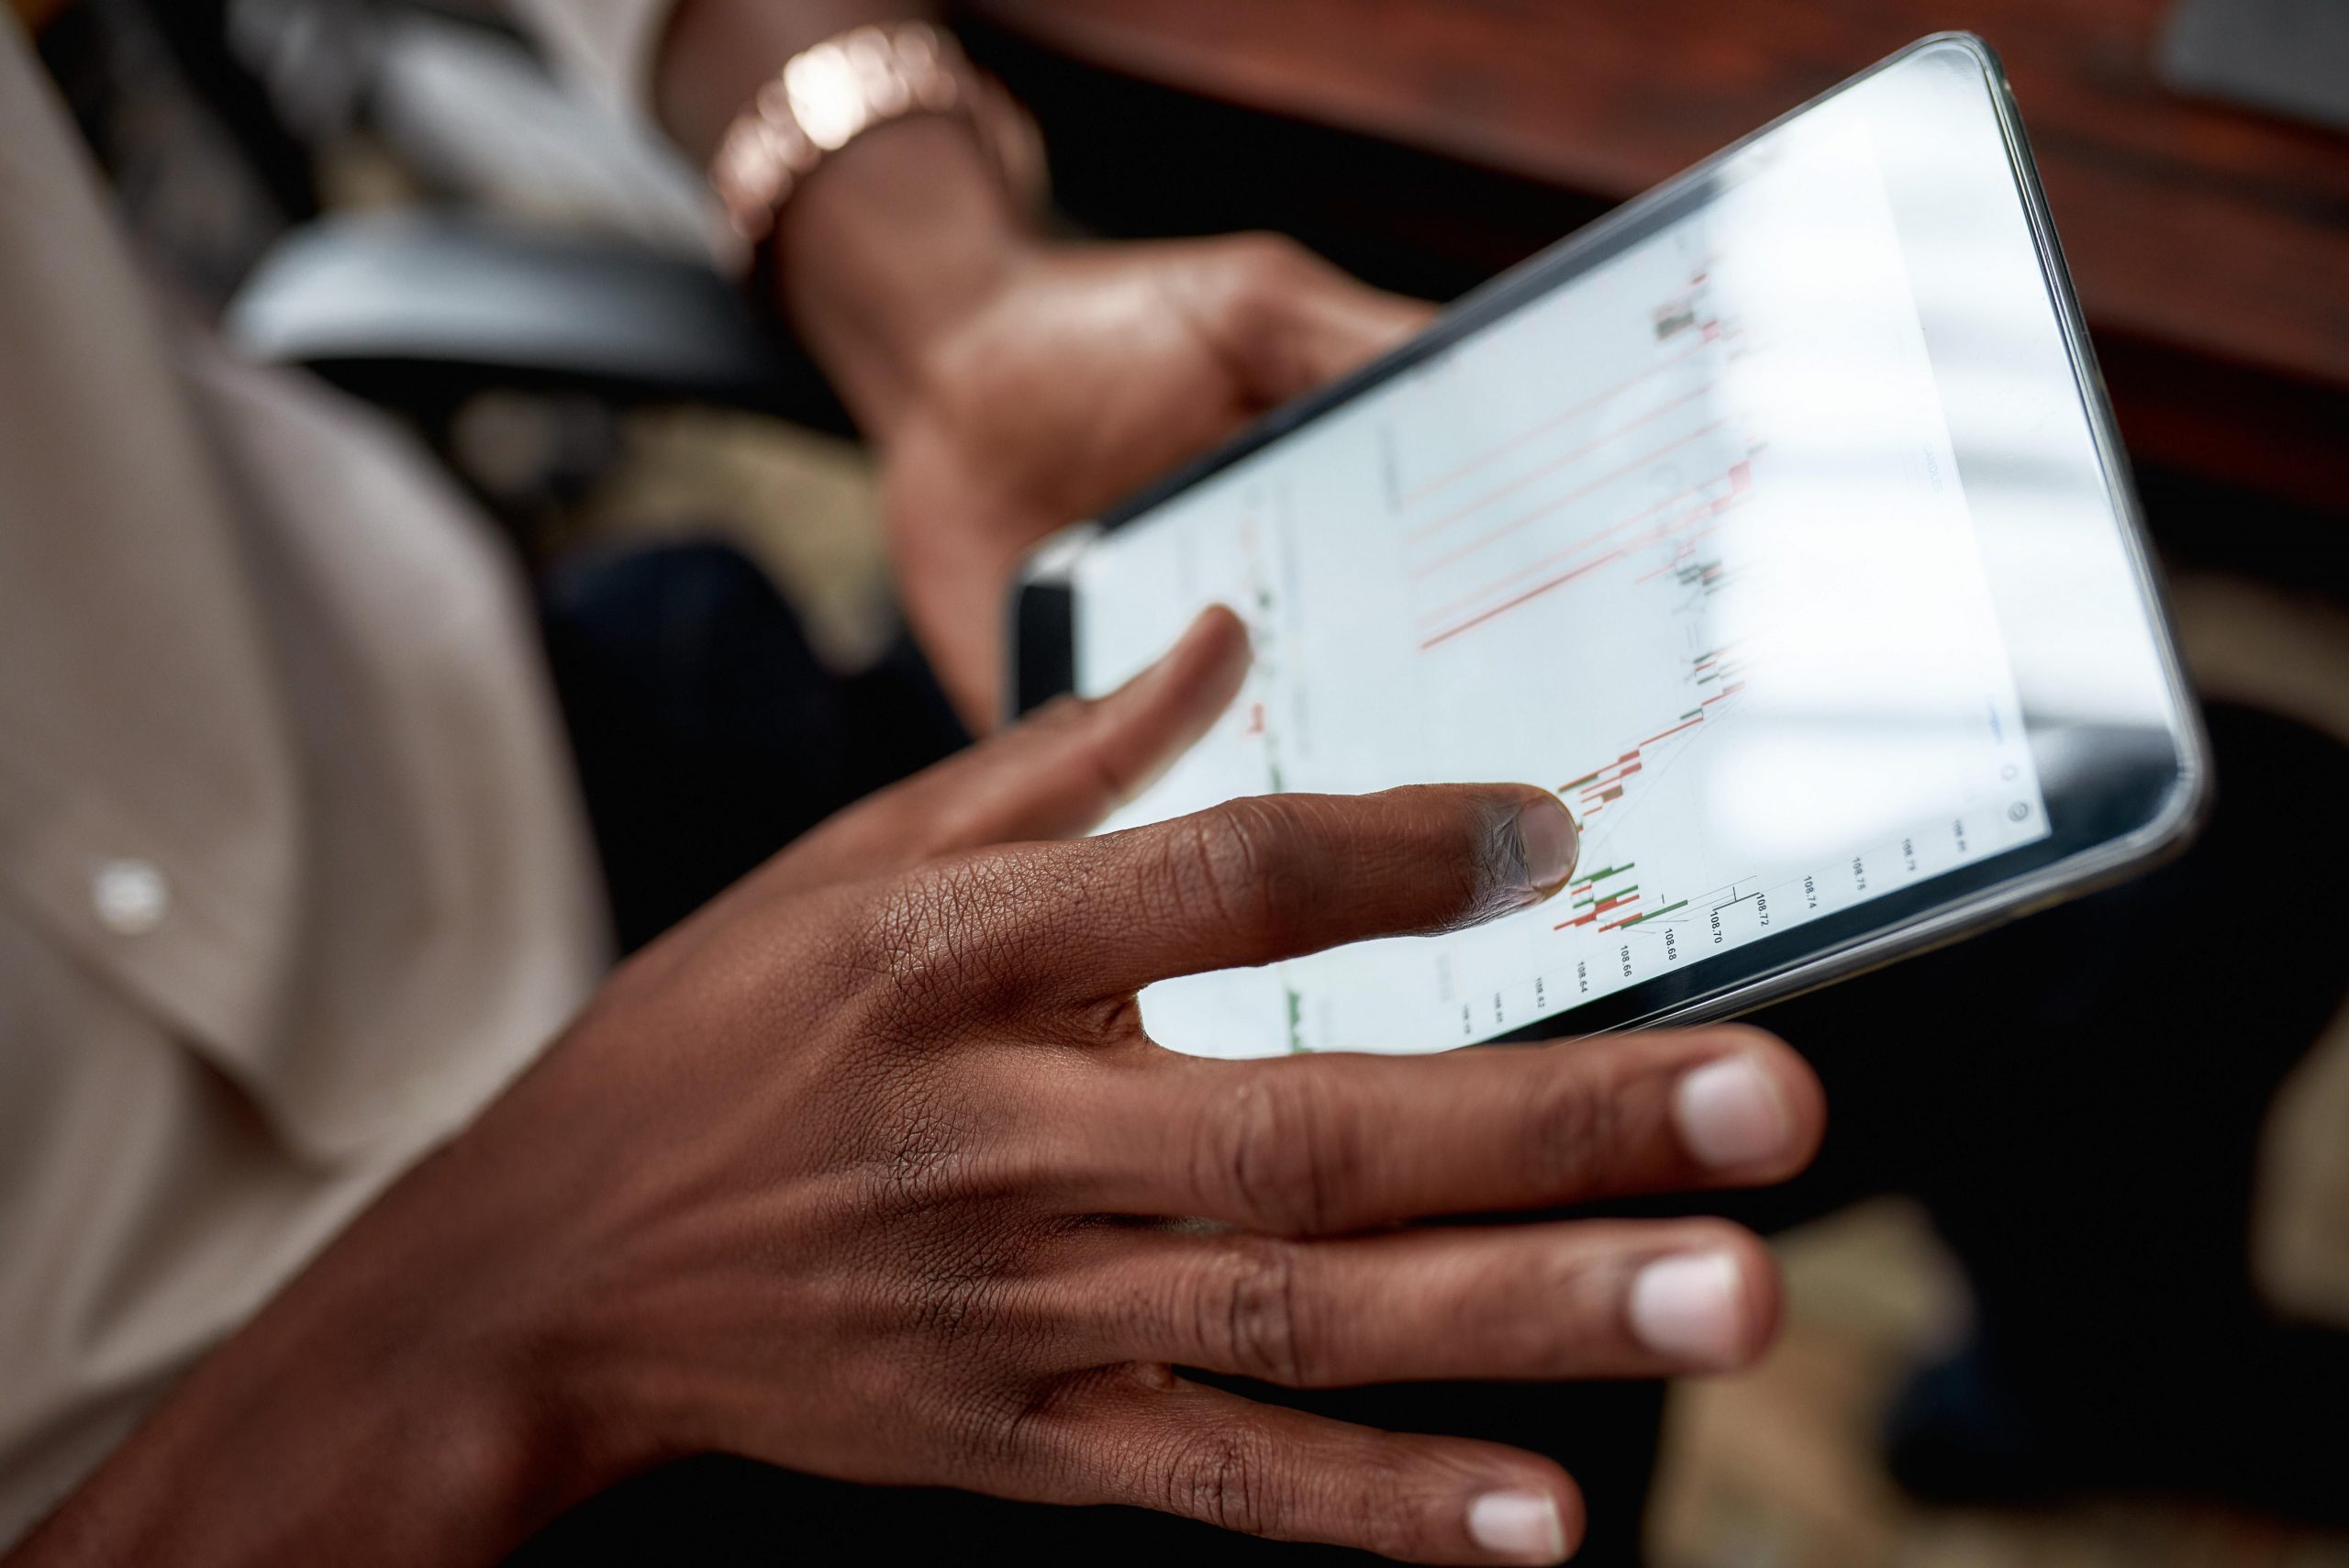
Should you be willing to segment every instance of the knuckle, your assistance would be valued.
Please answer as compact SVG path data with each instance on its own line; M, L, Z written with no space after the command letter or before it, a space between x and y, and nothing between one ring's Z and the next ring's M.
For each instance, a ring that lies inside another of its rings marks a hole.
M1252 230L1230 236L1225 240L1226 253L1242 283L1265 287L1278 287L1293 280L1310 264L1308 254L1299 243L1285 235L1271 230Z
M1383 1433L1355 1460L1352 1484L1362 1502L1359 1518L1362 1548L1378 1555L1408 1561L1422 1561L1437 1550L1442 1532L1432 1527L1432 1515L1452 1499L1448 1492L1431 1496L1431 1476L1411 1462L1408 1440Z
M911 1325L929 1340L954 1342L985 1335L997 1314L999 1285L991 1270L966 1264L959 1266L944 1258L926 1265L914 1282L908 1316Z
M942 878L926 870L907 873L887 884L864 903L847 935L858 966L890 994L918 995L938 974L941 959L951 955L956 937L948 889Z
M1503 791L1484 787L1411 785L1388 792L1386 799L1397 807L1408 805L1407 841L1421 852L1413 858L1431 929L1458 929L1476 925L1525 906L1531 880L1515 797Z
M928 1039L963 1011L982 1008L989 999L1016 987L1022 970L1021 914L1037 891L1032 869L1016 853L996 852L921 867L895 880L867 903L851 936L858 967L877 983L885 997L902 1006L907 1027Z
M1527 1140L1542 1188L1562 1195L1599 1186L1620 1152L1621 1103L1586 1065L1561 1054L1556 1070L1545 1075L1525 1102Z
M1333 1229L1344 1211L1344 1199L1361 1173L1361 1148L1351 1123L1337 1112L1317 1077L1308 1074L1270 1073L1241 1078L1228 1095L1211 1097L1195 1137L1195 1184L1201 1192L1223 1195L1247 1223L1274 1234L1319 1234Z
M1048 1358L1044 1319L1030 1281L1031 1265L1041 1245L1041 1227L1028 1217L997 1215L967 1206L931 1226L897 1226L893 1245L899 1253L884 1306L916 1361L933 1371L947 1362L1000 1373L1041 1365Z
M877 884L842 882L819 892L807 928L815 940L791 952L792 971L787 977L774 973L776 953L761 942L746 947L740 957L747 971L785 983L769 985L783 1014L793 1024L821 1022L828 1030L835 1028L878 1051L895 1048L907 1037L904 1002L921 980L921 963L907 962L906 954L918 951L936 918L915 886L894 877Z
M1168 1512L1200 1519L1236 1533L1265 1535L1273 1524L1270 1473L1275 1461L1272 1448L1259 1433L1246 1429L1215 1428L1185 1435L1163 1471L1163 1506Z
M1293 319L1300 299L1312 292L1318 260L1295 241L1275 233L1257 232L1232 236L1221 242L1220 305L1223 315L1222 328L1238 346L1265 353Z
M1531 1374L1566 1376L1602 1374L1621 1352L1623 1297L1628 1277L1620 1259L1602 1252L1547 1247L1523 1253L1487 1283L1486 1297L1496 1302L1516 1302L1518 1308L1492 1320L1498 1338L1497 1349ZM1539 1302L1541 1310L1525 1309Z
M927 1212L980 1186L972 1149L971 1128L931 1094L916 1092L887 1120L885 1136L874 1151L874 1207L884 1218Z
M981 1464L983 1473L1016 1474L1052 1455L1065 1440L1069 1429L1081 1422L1081 1411L1086 1393L1080 1379L1013 1385L994 1398L973 1400L968 1451Z
M1021 717L1014 727L979 743L981 752L1007 765L1050 766L1072 748L1086 751L1107 711L1102 700L1063 692Z
M1176 841L1181 861L1174 882L1185 903L1245 941L1278 945L1287 935L1294 913L1302 904L1301 857L1288 852L1296 832L1289 814L1269 800L1247 797L1188 817L1189 830Z
M1243 1240L1219 1252L1196 1295L1197 1340L1220 1365L1241 1374L1287 1386L1303 1386L1314 1381L1318 1364L1308 1348L1316 1337L1308 1333L1301 1304L1301 1265L1294 1248L1283 1243Z
M1063 756L1064 769L1079 777L1102 800L1121 802L1130 797L1146 780L1146 767L1123 758L1115 743L1117 726L1113 719L1114 710L1104 706L1105 699L1073 699L1080 705L1057 724L1064 738Z

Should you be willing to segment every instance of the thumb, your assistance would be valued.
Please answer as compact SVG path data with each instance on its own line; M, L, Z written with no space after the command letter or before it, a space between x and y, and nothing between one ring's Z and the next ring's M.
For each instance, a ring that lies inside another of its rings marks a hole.
M841 813L811 831L773 866L771 874L796 889L901 870L941 855L1012 840L1063 838L1085 832L1153 781L1214 724L1236 694L1249 664L1247 629L1232 611L1217 606L1200 614L1169 651L1119 690L1095 700L1064 695L1019 723Z
M1198 319L1250 399L1261 406L1271 407L1344 375L1423 329L1437 314L1437 306L1370 287L1294 243L1275 237L1244 236L1215 242Z

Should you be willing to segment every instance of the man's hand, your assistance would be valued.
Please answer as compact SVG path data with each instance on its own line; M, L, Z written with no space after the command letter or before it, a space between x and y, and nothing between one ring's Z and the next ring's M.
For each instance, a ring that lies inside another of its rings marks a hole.
M1769 1257L1749 1234L1716 1221L1414 1223L1779 1179L1804 1163L1820 1133L1820 1094L1800 1061L1767 1036L1732 1028L1407 1058L1325 1056L1234 1063L1171 1055L1146 1038L1134 992L1157 977L1277 959L1375 935L1446 930L1535 904L1570 875L1573 831L1553 796L1517 784L1253 799L1131 833L1052 843L1111 806L1217 715L1245 667L1239 623L1218 611L1131 687L1091 705L1071 701L833 821L629 963L534 1070L456 1141L413 1172L182 1389L27 1550L31 1562L491 1562L564 1503L667 1457L716 1449L854 1481L954 1485L1043 1502L1139 1504L1284 1539L1339 1542L1430 1563L1555 1562L1580 1532L1574 1486L1548 1460L1491 1443L1375 1431L1265 1405L1186 1379L1185 1366L1306 1387L1421 1379L1648 1377L1743 1365L1770 1338L1779 1297Z
M933 208L923 195L972 153L959 127L918 122L890 128L812 180L783 228L782 278L788 308L874 441L882 460L884 518L911 624L967 724L982 733L998 720L1007 595L1020 558L1051 532L1108 506L1276 406L1358 366L1424 326L1432 307L1369 289L1286 240L1271 235L1097 246L1042 244L1010 219L988 185L951 184Z
M969 723L992 724L999 694L1004 597L1021 555L1053 529L1112 504L1272 408L1354 368L1424 325L1431 307L1367 289L1285 239L1261 235L1197 241L1043 249L1023 254L970 309L932 340L886 432L884 508L904 597L917 631Z
M1108 505L1233 432L1248 420L1371 359L1425 324L1431 307L1364 287L1286 240L1263 235L1171 243L1083 246L1046 243L1012 204L964 125L919 117L880 128L831 156L783 208L774 240L780 302L883 456L885 522L912 625L967 723L981 732L997 722L1006 595L1017 561L1048 533ZM662 52L658 94L664 123L689 156L705 160L752 89L796 51L852 23L920 15L922 7L863 0L681 0Z

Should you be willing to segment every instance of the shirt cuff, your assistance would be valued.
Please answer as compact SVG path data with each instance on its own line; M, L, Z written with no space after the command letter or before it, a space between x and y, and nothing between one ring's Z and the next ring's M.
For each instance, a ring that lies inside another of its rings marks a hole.
M539 40L558 66L582 81L605 101L649 122L654 117L651 98L655 58L674 0L512 0L512 8L519 23Z

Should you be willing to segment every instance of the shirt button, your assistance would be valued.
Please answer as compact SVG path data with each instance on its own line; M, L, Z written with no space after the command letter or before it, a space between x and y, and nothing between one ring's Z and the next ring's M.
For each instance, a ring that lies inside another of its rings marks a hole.
M103 862L93 874L92 894L96 917L105 927L119 935L133 936L153 931L169 913L171 888L162 872L151 862L141 859L126 858Z

